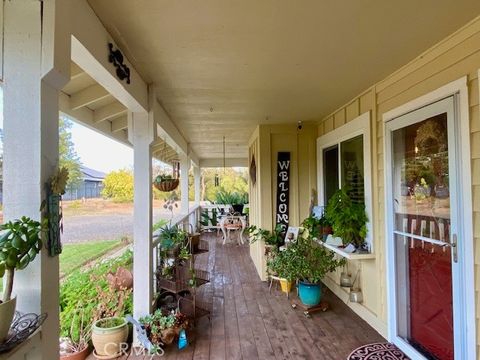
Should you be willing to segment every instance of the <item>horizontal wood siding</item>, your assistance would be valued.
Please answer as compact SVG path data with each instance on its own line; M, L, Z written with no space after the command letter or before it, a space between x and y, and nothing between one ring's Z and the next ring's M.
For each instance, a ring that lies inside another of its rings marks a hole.
M480 298L479 294L480 288L480 129L479 86L478 71L480 67L480 18L477 18L421 55L417 58L325 118L319 124L318 136L325 134L342 125L341 121L333 121L337 115L344 113L347 122L359 114L368 111L372 111L372 147L373 195L374 199L373 222L375 235L374 244L376 259L372 261L363 261L358 264L349 263L350 273L358 267L362 269L361 285L364 291L364 307L371 311L386 325L387 317L386 270L385 258L384 179L383 158L384 160L383 137L384 132L382 115L388 111L466 75L468 80L471 141L473 209L475 264L477 336L477 349L480 345ZM334 278L338 281L338 276Z

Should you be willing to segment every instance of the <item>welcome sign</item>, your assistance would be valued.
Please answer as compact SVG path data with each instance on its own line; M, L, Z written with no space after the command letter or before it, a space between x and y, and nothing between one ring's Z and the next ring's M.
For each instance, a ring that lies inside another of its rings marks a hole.
M276 225L280 225L285 232L288 228L289 222L289 186L290 164L290 152L278 152L277 165L277 198L276 221Z

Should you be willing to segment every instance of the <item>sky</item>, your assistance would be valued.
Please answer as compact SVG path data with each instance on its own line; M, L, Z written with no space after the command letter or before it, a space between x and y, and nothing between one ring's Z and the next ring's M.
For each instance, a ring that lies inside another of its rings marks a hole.
M74 121L73 120L72 135L72 139L76 151L83 165L90 168L107 173L114 170L124 169L133 167L133 150L127 146L100 134ZM3 91L0 86L0 128L3 128Z
M88 128L73 121L73 126L71 131L75 149L83 165L90 168L107 173L111 171L133 167L133 150L129 147Z

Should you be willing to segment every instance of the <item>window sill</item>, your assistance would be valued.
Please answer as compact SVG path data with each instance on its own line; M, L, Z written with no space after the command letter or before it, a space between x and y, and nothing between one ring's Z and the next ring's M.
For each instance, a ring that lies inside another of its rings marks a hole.
M342 249L336 246L330 245L320 241L318 243L326 248L347 259L352 260L368 260L375 259L375 254L373 253L348 253L346 252Z

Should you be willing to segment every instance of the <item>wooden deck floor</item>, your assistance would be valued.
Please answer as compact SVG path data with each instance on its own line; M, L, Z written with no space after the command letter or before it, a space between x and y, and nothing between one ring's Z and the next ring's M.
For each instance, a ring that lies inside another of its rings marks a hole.
M304 316L301 310L294 310L285 295L275 290L270 294L266 283L260 281L249 254L248 246L239 246L232 244L222 245L220 239L212 235L206 235L210 242L210 252L199 256L197 265L210 271L212 283L202 286L201 297L211 305L212 313L211 319L204 318L199 321L195 330L188 335L191 343L185 350L177 351L176 346L166 347L164 356L159 359L265 359L325 359L344 360L352 350L364 344L386 341L365 322L352 312L343 302L327 291L325 296L331 308L325 313L316 313L309 319ZM147 357L130 355L127 359L150 359Z

